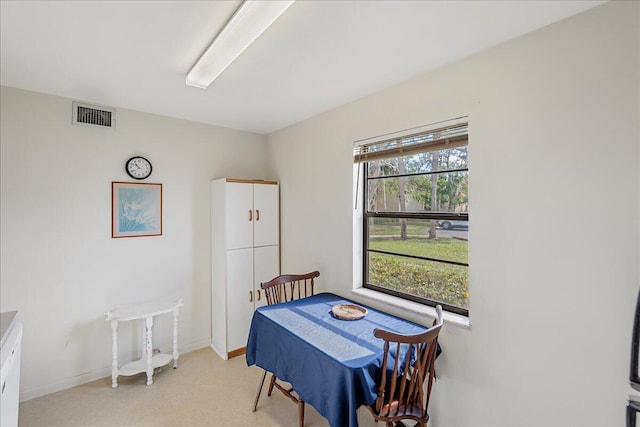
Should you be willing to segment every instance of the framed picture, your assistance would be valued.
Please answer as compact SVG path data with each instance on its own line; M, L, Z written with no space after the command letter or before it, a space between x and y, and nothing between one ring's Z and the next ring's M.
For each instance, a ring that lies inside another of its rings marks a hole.
M162 184L121 182L112 182L112 238L151 236L162 236Z

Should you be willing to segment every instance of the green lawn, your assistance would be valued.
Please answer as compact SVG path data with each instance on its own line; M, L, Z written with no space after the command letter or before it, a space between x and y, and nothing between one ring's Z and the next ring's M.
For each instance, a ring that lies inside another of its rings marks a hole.
M379 286L436 300L460 307L468 308L468 286L467 267L438 262L429 261L375 253L370 253L369 260L369 281ZM371 237L370 248L379 250L468 263L468 247L467 242L448 238L432 239L418 238L405 240L382 238L375 238Z
M393 235L400 236L400 226L397 224L376 224L374 225L370 225L369 230L372 235ZM427 235L429 228L429 224L422 224L408 223L407 226L407 233L410 235Z
M466 241L448 238L427 239L423 238L408 239L404 241L398 239L380 238L370 237L370 248L373 249L406 254L466 263L468 263L468 246Z

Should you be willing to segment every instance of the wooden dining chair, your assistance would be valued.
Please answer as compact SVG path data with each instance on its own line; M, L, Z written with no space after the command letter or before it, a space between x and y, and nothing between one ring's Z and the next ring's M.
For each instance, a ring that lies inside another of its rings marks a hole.
M426 427L429 417L428 408L435 372L435 363L438 344L438 336L443 324L442 309L439 305L435 308L437 315L432 327L423 333L415 335L402 335L381 329L374 329L374 336L384 340L384 353L380 378L378 384L377 400L368 408L376 421L385 421L387 427L398 426L406 426L401 420L412 420L417 422L417 426ZM391 372L385 368L391 357L394 368Z
M261 287L264 291L268 305L276 304L295 300L314 295L314 279L321 275L317 270L306 274L298 274L280 275L269 281L261 283ZM274 387L276 388L298 405L299 421L299 426L303 427L304 421L304 406L305 402L297 395L291 387L287 388L278 383L276 376L272 374L268 391L268 396L270 396ZM253 410L255 413L267 372L265 371L259 386L254 403Z

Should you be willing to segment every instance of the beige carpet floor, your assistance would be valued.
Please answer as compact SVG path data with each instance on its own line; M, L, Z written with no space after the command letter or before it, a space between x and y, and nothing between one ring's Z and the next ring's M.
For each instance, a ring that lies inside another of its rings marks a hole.
M19 426L242 426L297 426L297 406L277 390L267 398L268 377L255 413L251 411L254 399L263 370L254 366L248 368L243 355L227 361L222 360L209 347L180 356L178 369L172 369L170 364L164 367L160 373L154 375L154 384L147 386L145 374L128 377L119 377L119 386L112 390L110 377L20 403L19 416ZM305 407L305 426L327 427L329 423L308 404ZM361 407L358 413L360 427L372 427L377 425L366 408Z

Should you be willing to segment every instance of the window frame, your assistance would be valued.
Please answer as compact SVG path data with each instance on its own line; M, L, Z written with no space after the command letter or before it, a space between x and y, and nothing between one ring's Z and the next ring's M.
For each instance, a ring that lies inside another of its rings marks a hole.
M362 201L363 205L362 226L362 286L367 289L432 307L439 305L446 311L468 317L469 309L452 305L444 302L397 291L376 285L369 282L369 253L376 253L387 254L395 256L418 259L467 267L467 279L469 264L459 262L377 250L369 248L369 218L378 218L416 219L429 220L446 220L469 221L469 212L433 212L429 211L421 212L411 212L389 211L380 212L369 211L368 195L370 179L382 179L391 177L428 176L439 174L455 172L469 172L469 167L456 169L432 171L370 178L368 173L369 161L361 161L363 168L363 182ZM397 157L403 156L400 152ZM425 148L424 152L429 151Z

